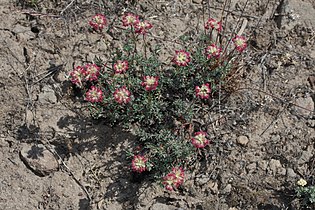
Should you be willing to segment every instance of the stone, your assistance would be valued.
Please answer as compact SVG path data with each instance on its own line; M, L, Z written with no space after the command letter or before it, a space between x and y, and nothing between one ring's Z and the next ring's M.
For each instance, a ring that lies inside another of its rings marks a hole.
M57 98L54 91L51 87L47 85L42 88L42 92L40 93L39 93L38 97L38 101L43 104L53 104L57 103Z
M304 164L308 162L309 162L310 158L312 158L313 154L313 147L309 146L306 151L305 149L302 153L302 154L298 160L298 164Z
M225 194L229 194L232 190L232 185L231 184L227 184L225 188L223 189L222 193Z
M248 172L248 173L252 173L256 170L257 166L257 163L252 163L248 165L247 164L246 168Z
M20 152L20 157L27 167L31 169L36 175L42 176L46 176L53 172L54 171L58 170L59 165L58 162L55 157L44 145L40 144L34 145L26 144L22 144L22 148Z
M282 167L281 162L279 160L271 159L269 163L269 168L272 173L272 174L277 175L275 174L284 175L286 174L286 169Z
M207 183L210 179L209 177L205 175L201 175L201 176L196 178L196 183L200 185L203 185Z
M248 137L244 136L239 136L237 139L237 143L243 146L246 146L247 145L249 141Z
M295 109L297 113L298 114L304 116L302 117L307 117L311 115L312 112L314 112L314 102L312 98L313 97L307 96L309 97L301 98L297 98L295 102L296 105Z
M287 168L286 173L287 177L290 178L295 178L297 175L292 168Z
M175 210L178 209L174 206L168 205L161 203L156 203L152 205L150 209L151 210Z
M197 4L201 4L202 2L202 0L192 0L193 3Z
M218 183L217 182L209 181L205 187L209 189L211 189L209 190L213 193L211 194L217 194L218 192Z

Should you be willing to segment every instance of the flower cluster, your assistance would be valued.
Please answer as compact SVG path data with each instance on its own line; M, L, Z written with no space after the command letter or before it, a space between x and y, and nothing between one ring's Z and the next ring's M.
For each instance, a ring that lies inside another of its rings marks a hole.
M216 58L220 57L220 56L222 49L218 47L214 44L212 44L206 48L205 51L206 57L209 59L213 57Z
M139 21L139 16L136 15L131 13L125 13L122 18L122 20L123 26L127 27L130 26L134 26L141 21Z
M208 99L210 97L211 89L209 84L207 83L202 85L200 86L202 87L196 86L195 89L196 96L202 99Z
M114 65L114 70L116 74L121 74L125 73L128 69L128 61L124 60L125 61L118 60Z
M132 169L135 173L136 172L140 173L146 171L146 164L148 160L147 158L141 155L136 155L133 157L132 164Z
M180 51L175 51L175 55L173 59L173 62L178 66L188 66L189 63L191 59L190 57L190 53L189 53L184 50L178 50Z
M191 140L193 145L197 148L203 148L209 144L209 140L206 137L207 133L202 131L201 131L194 133L194 136Z
M174 167L170 173L169 173L163 178L163 182L162 183L167 190L172 191L177 188L183 183L184 179L184 170L180 167Z
M145 20L144 21L140 21L136 22L134 26L135 26L135 33L142 34L143 34L143 35L147 33L149 29L151 29L153 26L149 21Z
M114 98L117 103L122 104L126 104L130 102L131 98L131 94L129 90L124 86L123 87L116 89L114 93Z
M101 102L103 99L103 94L101 89L97 87L93 86L86 92L86 98L84 99L92 103Z
M94 30L98 31L98 30L100 31L104 28L107 23L106 17L105 16L101 14L96 14L98 15L93 16L91 20L89 22L90 25Z
M245 37L237 35L236 34L236 38L235 36L232 40L234 43L235 47L238 52L243 52L247 46L246 40Z
M156 90L156 89L158 85L158 81L159 77L155 76L144 76L143 78L143 82L141 84L145 89L147 91Z
M83 84L84 81L97 81L100 74L100 67L99 67L95 64L87 64L84 66L78 66L76 67L69 73L70 79L71 82L81 88Z
M219 32L223 31L222 30L222 22L220 21L218 21L212 18L209 18L205 24L205 29L211 29L209 28L217 30Z

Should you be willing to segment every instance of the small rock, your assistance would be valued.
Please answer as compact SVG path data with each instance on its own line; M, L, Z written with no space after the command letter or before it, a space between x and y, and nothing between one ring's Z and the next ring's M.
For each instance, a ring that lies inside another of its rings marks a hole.
M202 2L202 0L192 0L193 3L197 4L201 4Z
M229 184L223 189L222 193L225 194L229 194L232 190L232 186L233 185Z
M313 152L311 151L313 151L313 147L310 147L310 146L306 149L308 150L303 151L301 156L298 161L298 164L304 164L308 162L309 162L310 158L313 156Z
M249 174L250 173L251 173L256 170L257 166L257 164L256 163L252 163L248 165L247 164L246 168Z
M196 178L196 183L200 185L203 185L207 183L210 179L209 177L205 175L201 175L201 176Z
M175 210L178 209L174 206L168 205L161 203L156 203L152 205L150 209L151 210Z
M209 181L205 187L210 189L213 194L217 194L218 192L218 183L217 182Z
M237 143L238 143L243 146L246 146L247 145L249 141L248 137L244 136L239 136L237 139Z
M290 178L295 178L297 176L293 169L291 168L287 168L286 173L287 177Z
M311 87L312 87L313 90L315 90L315 76L309 76L308 81L309 82Z
M276 174L285 175L286 173L286 169L282 167L281 162L279 160L271 159L271 161L269 163L269 168L275 176Z
M59 166L58 162L54 156L50 151L46 149L44 145L40 144L36 145L22 144L23 147L21 151L20 150L20 155L21 159L26 165L28 167L36 174L40 176L44 176L48 175L52 172L57 170Z
M314 102L312 98L312 97L309 96L305 98L300 98L296 99L295 104L298 105L295 109L297 112L299 114L305 117L308 117L314 110Z
M57 98L53 89L49 86L45 86L42 88L42 92L38 95L38 99L40 103L45 104L50 103L54 104L57 103Z

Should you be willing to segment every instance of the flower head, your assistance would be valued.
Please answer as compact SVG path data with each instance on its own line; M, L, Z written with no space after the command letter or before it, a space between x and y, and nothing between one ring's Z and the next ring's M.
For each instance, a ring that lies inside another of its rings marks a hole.
M172 191L177 188L183 183L184 179L184 170L180 167L174 167L171 172L167 174L167 175L163 177L163 181L162 183L167 190Z
M200 131L195 133L193 138L190 140L192 140L192 144L197 148L203 148L209 144L209 140L206 137L207 133L202 131Z
M100 72L100 67L99 67L95 64L86 64L85 67L86 72L85 79L88 81L95 81L97 80L100 73L99 70Z
M213 57L219 58L218 57L220 56L222 49L218 47L214 44L212 44L206 48L205 51L207 58L209 59Z
M92 103L101 102L103 99L103 94L101 89L94 86L92 86L86 93L86 98L84 99Z
M118 60L114 65L114 70L116 74L121 74L125 73L128 69L128 61L124 60L125 61Z
M173 59L173 61L176 65L181 66L187 66L191 59L190 57L190 53L187 52L183 50L178 50L180 51L175 51L175 55Z
M79 87L82 87L82 82L83 82L85 78L86 72L85 68L81 66L78 66L74 68L74 70L69 73L70 79L71 82Z
M123 87L116 89L114 93L114 98L117 103L122 104L127 104L131 99L131 94L129 90L128 91L124 85Z
M201 87L197 86L195 88L196 96L202 99L208 99L210 97L211 89L208 83L201 85Z
M90 26L95 30L97 30L95 31L99 30L101 31L107 23L106 17L105 16L101 14L96 14L98 15L93 16L91 20L89 22Z
M149 22L145 20L144 21L140 21L136 22L134 26L135 26L135 33L142 34L146 34L150 28L151 29L154 26Z
M157 88L158 84L159 77L155 76L144 76L143 78L143 82L141 84L146 90L147 91L155 90Z
M237 51L242 52L247 46L246 40L244 36L241 36L237 35L231 40L233 41Z
M306 186L307 185L307 181L306 180L301 178L301 179L297 181L297 185L301 186L302 187Z
M222 22L220 21L218 21L212 18L209 18L207 22L205 24L205 29L211 29L209 28L215 29L219 32L223 31L222 30Z
M136 25L139 21L139 16L135 15L131 13L125 13L122 18L122 20L123 26L127 27L128 26L132 26Z
M148 160L147 158L141 155L136 155L133 157L132 164L132 169L135 173L136 172L140 173L146 170L146 163Z

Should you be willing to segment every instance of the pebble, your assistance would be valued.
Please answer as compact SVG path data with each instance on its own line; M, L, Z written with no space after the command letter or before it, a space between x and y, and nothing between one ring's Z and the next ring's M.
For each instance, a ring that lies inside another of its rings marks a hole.
M42 88L42 92L40 93L39 93L38 97L38 101L43 104L51 104L49 103L53 104L57 103L57 98L54 91L51 87L47 85Z
M22 148L20 152L20 157L27 167L31 169L36 175L42 176L46 176L53 172L54 171L58 170L59 165L58 162L54 156L50 151L46 149L44 145L40 144L35 145L33 144L22 144Z
M237 143L243 146L246 146L247 145L249 141L248 137L244 136L239 136L237 139Z
M193 3L197 4L201 4L202 2L202 0L192 0Z
M301 98L303 97L296 99L295 104L298 105L298 106L295 107L296 112L301 115L305 117L308 117L313 111L314 113L314 102L312 98L313 97L307 96L309 97ZM304 107L306 109L303 109ZM300 106L301 107L297 107L299 106ZM301 108L302 106L303 108Z
M227 186L223 189L222 193L225 194L229 194L232 190L232 185L231 184L227 184Z
M283 175L287 174L286 173L286 169L282 167L281 162L279 160L271 159L269 163L269 168L274 175L278 174Z
M287 168L286 173L287 177L290 178L295 178L297 175L292 168Z

